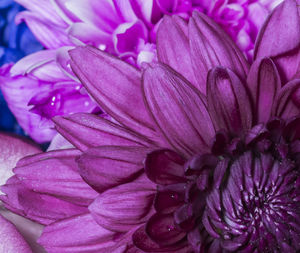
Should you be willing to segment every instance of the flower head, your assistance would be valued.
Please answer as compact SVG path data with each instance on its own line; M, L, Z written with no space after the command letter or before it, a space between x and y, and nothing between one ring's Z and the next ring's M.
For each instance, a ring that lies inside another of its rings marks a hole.
M114 1L106 0L94 2L90 0L84 1L70 0L66 1L56 0L32 1L18 0L27 10L19 14L15 20L19 23L25 21L38 40L42 43L47 50L32 55L18 62L12 69L7 71L2 81L2 90L8 102L10 108L14 113L23 129L36 141L43 142L51 140L54 134L53 125L50 121L53 116L78 112L90 112L95 109L94 103L88 98L82 86L70 68L70 58L67 50L79 45L90 45L117 56L133 65L141 67L142 62L150 62L157 61L156 46L156 33L164 15L179 15L186 20L191 16L193 10L198 10L205 13L222 25L246 55L251 59L254 44L258 31L270 10L281 1L182 1L163 1L159 0L141 1ZM18 84L18 79L22 79L22 86L24 90L23 96L16 96ZM74 106L74 101L79 101L78 106ZM48 74L46 82L44 76Z
M57 130L76 148L53 151L23 159L14 170L15 174L3 188L6 196L1 197L7 208L46 225L39 242L50 252L231 252L281 252L285 250L295 252L300 249L299 240L299 113L299 33L300 19L296 0L287 0L275 9L264 25L255 48L255 62L250 66L242 53L225 32L212 20L198 11L187 21L177 16L164 18L158 32L158 63L145 64L141 71L94 47L78 47L70 52L72 69L102 109L112 117L108 120L94 115L83 113L54 118ZM279 64L286 60L289 64Z

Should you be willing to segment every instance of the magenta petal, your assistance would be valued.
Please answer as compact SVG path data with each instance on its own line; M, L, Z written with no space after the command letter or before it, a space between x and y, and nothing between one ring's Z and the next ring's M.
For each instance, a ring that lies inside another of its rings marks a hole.
M82 179L78 172L78 168L75 159L82 153L77 150L62 150L60 151L54 151L35 156L28 159L24 158L20 164L13 170L17 176L27 188L39 193L50 194L60 199L69 201L80 206L88 206L98 194L86 183Z
M185 182L183 165L185 161L182 157L175 152L171 150L155 150L147 155L146 159L144 163L145 167L145 171L149 179L158 184L167 185L169 184Z
M210 71L208 75L207 93L208 105L209 110L213 120L215 126L217 130L224 129L228 131L232 134L237 135L250 128L252 124L252 112L250 100L245 86L239 79L231 70L220 67L217 67Z
M149 219L146 225L146 232L149 237L155 242L163 246L167 246L178 243L178 242L186 236L185 232L177 228L174 222L173 214L162 214L156 213Z
M144 137L137 134L125 128L110 121L95 115L84 113L79 113L68 116L62 117L54 117L53 120L56 124L56 128L63 136L80 150L86 150L93 147L107 145L134 146L150 146L152 143ZM89 137L93 136L93 138Z
M229 37L216 23L206 16L198 12L194 12L192 17L189 22L189 34L191 53L192 64L195 75L200 86L200 90L204 93L206 92L206 80L208 71L212 68L217 66L221 66L229 68L235 72L241 79L246 79L249 67L248 63L240 50L236 47L234 43Z
M272 13L267 19L261 29L256 41L254 55L255 59L259 59L265 57L272 57L280 55L297 48L299 48L300 44L300 20L299 13L296 0L284 0L283 3L276 7Z
M274 102L272 113L273 116L276 116L284 119L288 119L299 114L300 112L300 79L296 79L292 81L291 81L284 86L279 92Z
M19 252L26 253L32 253L32 252L29 246L22 236L19 232L14 225L0 215L0 252L7 253L15 253Z
M254 104L255 112L257 123L267 122L269 120L271 113L273 102L281 86L280 76L273 61L269 57L264 59L255 61L251 67L248 77L247 82L249 87L251 91Z
M190 52L188 36L188 29L186 21L177 16L169 17L170 16L165 16L159 26L157 34L157 52L159 61L168 65L174 69L179 73L183 75L194 85L199 88L199 84L198 84L194 75L191 59Z
M84 214L86 215L75 216L71 218L59 221L50 225L45 228L42 235L38 241L49 253L71 253L81 252L98 253L111 252L110 248L115 245L114 238L117 238L118 233L113 232L102 227L97 224L90 214Z
M138 183L134 182L121 185L106 191L99 196L89 207L90 211L98 224L108 229L118 232L126 232L135 226L143 224L149 217L152 213L152 205L155 192L155 185L149 181L148 183L142 182Z
M102 192L114 186L129 182L135 179L143 173L143 164L142 162L146 155L150 150L145 148L139 147L131 147L109 146L104 146L100 147L94 148L88 150L78 159L79 171L81 175L85 180L87 182L98 191Z
M189 83L180 75L166 65L158 64L146 69L143 75L143 89L146 103L158 126L168 141L178 153L187 157L196 153L207 150L210 142L213 137L215 132L202 95Z
M126 63L97 49L89 47L78 47L70 52L72 68L87 89L103 110L109 114L121 123L138 132L142 132L147 136L154 136L155 134L153 124L148 114L144 105L140 90L140 72Z
M76 215L87 212L87 208L76 205L66 201L60 199L50 195L38 193L28 189L24 187L19 179L15 176L9 179L5 185L1 187L2 192L4 192L7 196L1 196L1 199L4 204L6 208L12 211L25 217L38 222L41 224L49 224L55 221L60 219L64 219L71 216Z

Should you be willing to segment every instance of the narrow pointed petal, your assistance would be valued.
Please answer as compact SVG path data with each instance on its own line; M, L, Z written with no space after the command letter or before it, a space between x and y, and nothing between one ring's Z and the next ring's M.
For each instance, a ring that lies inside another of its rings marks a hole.
M13 176L7 181L6 185L2 186L1 189L6 195L0 197L6 208L22 216L30 219L36 221L41 224L49 224L55 221L60 219L64 219L72 216L87 212L87 208L76 205L47 194L41 194L28 189L22 185L21 181L15 176Z
M187 80L167 66L162 64L158 64L146 69L143 76L143 91L147 105L161 131L172 146L180 154L187 157L193 154L207 150L210 142L214 135L214 129L203 98L202 94L188 83Z
M173 17L165 16L159 27L157 34L157 52L159 61L166 64L170 66L174 69L179 73L183 75L194 85L199 88L193 70L190 53L190 49L188 37L188 29L186 21L176 16Z
M110 145L129 146L149 146L154 144L145 137L137 134L125 128L110 121L95 115L84 113L78 113L69 116L59 117L54 117L52 120L55 122L57 131L61 133L62 135L80 150L84 151L90 148L98 146ZM89 137L93 136L93 138Z
M7 253L14 253L18 252L27 253L32 253L32 252L28 244L13 224L7 220L1 215L0 216L0 252Z
M145 223L146 221L152 213L152 206L155 193L155 184L153 184L149 181L148 183L142 183L134 182L121 185L106 191L99 196L89 207L90 211L98 224L108 229L118 232L127 232L135 226Z
M266 58L262 60L257 60L251 67L248 77L247 82L250 89L254 104L255 112L257 123L261 123L266 122L270 119L273 102L275 98L281 87L281 83L279 74L275 65L273 61L269 58Z
M142 132L147 136L154 136L155 134L153 123L148 114L144 105L140 90L140 72L133 67L122 61L99 50L89 47L78 47L70 52L72 68L87 89L103 110L109 114L122 124L138 132Z
M200 87L201 92L206 93L206 80L208 71L212 68L217 66L221 66L229 68L235 72L242 80L245 79L249 70L249 65L242 53L235 45L235 44L231 39L216 23L206 16L198 12L194 12L192 17L189 22L189 35L191 52L192 66L198 82L201 86Z
M221 67L217 67L210 71L208 75L207 97L208 101L208 105L209 111L212 117L216 130L226 129L228 131L232 134L236 135L240 134L251 127L252 123L252 111L251 107L250 98L247 93L246 87L232 71Z
M58 253L56 252L65 253L69 252L75 253L79 252L84 253L97 253L110 252L110 248L115 245L114 238L117 238L118 233L113 232L102 227L97 224L90 214L86 214L77 216L54 223L50 225L45 228L42 235L38 241L49 253Z
M300 79L296 79L286 84L279 92L275 100L272 112L272 115L275 116L285 119L288 119L299 114L300 112Z
M13 170L17 176L27 188L39 193L50 194L60 199L69 201L80 206L88 206L98 194L98 193L91 188L81 177L78 173L78 167L75 159L82 153L77 150L66 150L54 151L31 157L27 163L26 158L22 160L22 165L19 165Z
M146 148L138 147L103 146L101 147L93 148L88 150L82 155L78 161L79 168L79 172L84 179L88 183L99 192L102 192L112 187L125 183L129 182L135 179L143 173L143 166L142 162L146 155L150 150Z
M268 17L260 31L256 42L254 54L255 59L266 57L272 57L280 55L299 47L300 45L300 19L296 0L287 0L275 8L271 15Z

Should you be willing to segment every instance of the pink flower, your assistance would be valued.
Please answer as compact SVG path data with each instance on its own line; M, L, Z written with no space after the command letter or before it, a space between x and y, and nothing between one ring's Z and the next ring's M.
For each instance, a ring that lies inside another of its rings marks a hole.
M67 51L77 45L90 45L115 55L132 64L138 66L143 62L157 61L156 52L156 32L164 14L170 15L177 14L188 20L193 10L200 10L215 19L231 36L246 55L251 58L255 39L258 31L269 12L279 1L201 1L150 0L146 1L135 0L117 1L105 0L101 1L85 0L86 1L66 0L36 0L30 1L18 0L27 10L18 15L17 22L25 21L40 42L45 46L46 50L26 57L10 69L6 67L2 70L1 87L10 108L25 131L35 140L39 142L49 141L55 133L50 119L54 116L78 112L86 112L99 111L87 95L70 68L70 60ZM24 87L20 95L19 87Z
M78 47L70 52L72 68L87 90L99 105L112 118L106 119L87 113L79 113L68 116L53 118L57 129L75 148L52 151L22 159L14 170L15 174L2 189L7 194L1 198L8 209L47 226L38 241L50 252L212 252L281 252L285 250L296 253L299 249L300 220L299 213L300 180L299 173L299 129L300 81L299 76L300 28L300 18L296 0L287 0L277 7L264 24L255 46L255 62L250 66L243 54L224 31L213 21L202 13L194 12L188 22L178 16L164 17L158 31L158 63L145 64L141 71L115 57L93 47ZM289 64L281 64L285 59ZM280 81L285 76L288 81Z

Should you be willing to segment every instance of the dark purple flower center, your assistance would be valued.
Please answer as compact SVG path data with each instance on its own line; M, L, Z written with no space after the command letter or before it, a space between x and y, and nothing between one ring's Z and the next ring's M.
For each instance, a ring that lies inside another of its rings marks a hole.
M299 168L300 156L300 117L287 121L276 119L264 124L256 125L243 136L239 137L233 137L223 132L217 133L211 149L211 153L203 154L198 154L186 161L174 151L166 150L158 150L148 155L145 164L146 173L150 179L158 185L154 206L156 212L146 225L146 233L152 241L163 248L172 247L183 242L195 252L225 252L229 251L250 252L295 252L300 249L300 172ZM161 242L162 234L165 241Z

